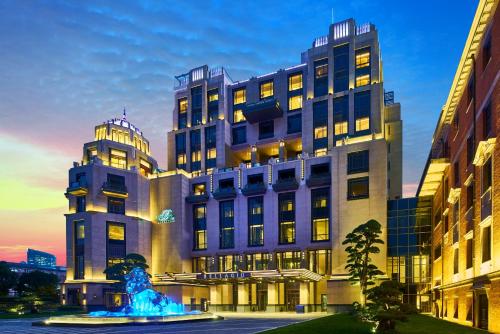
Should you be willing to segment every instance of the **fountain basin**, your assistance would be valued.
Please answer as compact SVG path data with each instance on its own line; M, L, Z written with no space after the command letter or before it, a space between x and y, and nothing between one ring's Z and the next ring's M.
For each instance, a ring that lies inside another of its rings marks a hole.
M207 312L205 313L181 314L177 315L157 316L105 316L99 317L87 315L75 315L51 317L42 321L37 321L32 323L33 326L64 326L87 327L115 326L132 325L156 325L182 322L205 321L223 320L225 318Z

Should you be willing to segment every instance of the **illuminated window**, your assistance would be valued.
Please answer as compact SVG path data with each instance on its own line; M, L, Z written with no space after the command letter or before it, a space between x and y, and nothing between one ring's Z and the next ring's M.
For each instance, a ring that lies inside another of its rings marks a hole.
M361 52L357 52L356 55L356 69L362 68L370 66L370 51L369 49L367 50L362 50Z
M348 132L348 122L346 121L342 121L344 122L339 122L335 123L335 135L340 135L349 133Z
M273 81L269 81L260 84L260 99L271 97L274 95L273 86Z
M184 153L180 154L178 154L177 157L177 164L178 166L186 164L186 154Z
M302 74L300 73L298 74L297 74L289 76L289 91L292 91L300 89L303 87L302 78Z
M207 150L207 159L215 159L216 157L216 150L215 148L211 148Z
M327 155L327 148L319 148L321 149L316 149L314 152L315 157L319 157Z
M194 239L194 243L193 247L195 250L206 249L207 245L206 222L206 207L203 203L202 205L197 205L193 207L193 219Z
M246 103L246 89L242 88L244 89L240 89L233 91L233 104L235 105L239 104Z
M125 229L124 225L120 224L108 224L108 238L111 240L118 240L122 241L125 240Z
M84 279L84 254L85 236L85 232L84 221L76 221L74 227L74 279Z
M211 102L218 101L219 97L218 92L218 90L213 90L208 92L208 102Z
M327 126L321 126L323 127L318 127L314 129L314 139L319 139L328 137L327 136Z
M80 221L77 221L75 225L75 231L76 239L84 239L85 237L85 230L84 223Z
M356 119L356 131L370 130L370 118L368 117L364 117Z
M191 154L191 161L193 162L197 162L201 161L201 151L197 150L199 151L193 151Z
M298 96L293 96L289 98L289 109L290 111L295 110L303 108L302 107L303 98L302 95L296 95Z
M317 273L321 275L329 274L331 271L330 265L331 261L331 250L313 250L308 252L309 258L309 270Z
M263 214L263 196L257 197L252 197L248 199L248 242L249 246L262 246L264 243L264 237Z
M229 248L234 248L234 201L225 201L219 203L219 216L220 222L219 241L220 245L218 246L222 249Z
M295 243L295 193L286 193L284 194L279 194L278 200L279 202L279 244L286 244Z
M113 167L122 169L126 169L127 167L127 153L123 151L114 149L110 149L109 158L110 162L110 166Z
M193 187L193 194L196 195L200 195L204 194L206 190L206 186L205 183L200 183L198 184L194 184Z
M328 75L328 64L326 63L327 64L323 64L316 66L315 71L315 78L320 78L324 77Z
M152 173L152 164L147 161L143 159L140 159L140 171L141 175L146 176L147 176Z
M327 218L319 218L317 219L313 219L312 223L313 227L313 241L322 241L329 240L329 219Z
M188 102L187 98L183 98L178 100L179 113L186 113L187 111L188 106Z
M107 222L107 243L106 247L107 267L123 262L126 255L125 225L125 224L111 222ZM108 274L106 279L112 279L116 278Z
M240 109L238 109L233 111L233 123L237 123L241 122L246 121L245 116L244 118L243 111Z
M349 179L348 182L348 192L347 196L348 200L352 200L368 198L369 196L369 178L367 177L360 177L362 178L357 178Z
M93 158L97 156L97 149L96 147L92 147L87 149L87 162L91 162L93 159Z
M368 74L364 75L358 76L356 78L356 87L359 87L364 86L370 84L370 75Z

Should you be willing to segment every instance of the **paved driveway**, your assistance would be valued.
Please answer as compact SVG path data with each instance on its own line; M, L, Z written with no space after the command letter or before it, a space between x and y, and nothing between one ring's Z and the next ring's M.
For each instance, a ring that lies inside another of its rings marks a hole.
M98 334L116 333L131 334L168 333L191 334L210 333L223 334L227 333L232 334L246 334L257 333L266 330L308 320L315 318L319 316L314 314L296 316L291 314L259 315L257 314L252 316L244 315L243 316L223 314L227 319L218 321L182 323L160 325L132 326L104 327L98 328L74 327L31 327L33 319L11 320L0 320L0 333L4 334L45 333L73 334L80 333Z

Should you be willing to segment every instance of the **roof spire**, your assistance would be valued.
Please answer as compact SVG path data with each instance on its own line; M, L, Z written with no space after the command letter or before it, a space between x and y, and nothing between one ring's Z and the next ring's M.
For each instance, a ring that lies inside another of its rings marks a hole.
M122 120L126 120L126 109L124 106L123 113Z

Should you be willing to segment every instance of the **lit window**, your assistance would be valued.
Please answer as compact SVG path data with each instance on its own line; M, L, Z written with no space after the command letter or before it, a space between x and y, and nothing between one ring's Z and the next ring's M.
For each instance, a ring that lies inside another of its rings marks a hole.
M364 117L356 119L356 131L361 131L368 130L370 127L370 118L368 117Z
M241 109L236 109L238 110L234 110L233 115L233 123L237 123L242 122L246 120Z
M321 126L323 127L318 127L314 129L314 139L319 139L328 137L327 136L327 126Z
M339 122L335 123L335 135L340 135L349 133L348 132L348 122L346 121L342 121L344 122Z
M191 160L192 162L196 162L201 161L201 151L197 150L199 151L193 151L191 154Z
M195 249L199 250L208 248L207 247L206 236L206 230L198 230L194 232L196 233L195 240Z
M186 154L182 153L184 154L178 154L177 157L177 163L178 165L182 165L186 163Z
M324 156L327 154L327 148L320 148L322 149L318 149L314 151L314 155L317 157Z
M126 169L127 167L127 154L126 152L114 149L110 149L110 166L113 167L122 169Z
M318 197L320 198L316 198L313 204L313 208L326 208L327 206L327 198L325 197Z
M356 87L364 86L370 84L370 75L368 74L364 75L363 75L356 77Z
M183 98L181 99L180 99L178 103L179 103L179 113L183 113L187 112L188 104L187 98Z
M206 186L205 183L200 183L198 184L194 184L193 187L193 194L196 195L201 195L205 193Z
M218 95L218 91L216 90L212 91L211 90L208 94L208 102L211 102L218 101L219 97Z
M312 225L313 223L313 241L318 241L329 240L329 219L327 218L320 218L318 219L314 219Z
M289 98L289 109L290 111L293 110L301 109L302 107L302 95L298 95Z
M121 241L125 240L125 229L124 225L118 224L108 224L108 239L113 240L121 240Z
M260 84L260 98L263 99L268 97L272 97L274 95L273 88L273 81L269 81Z
M303 87L302 78L302 74L298 74L294 75L291 75L289 78L289 91L293 91L299 89L300 89Z
M215 159L216 157L216 150L215 148L211 148L207 150L207 159Z
M77 222L76 227L76 239L84 239L85 237L85 228L83 222Z
M283 201L281 205L281 211L287 212L288 211L293 211L294 209L294 205L293 201L289 200L291 201Z
M152 170L152 164L147 161L143 159L140 159L140 171L141 175L146 176L150 174L151 174Z
M235 90L233 93L233 103L234 105L244 103L246 103L246 90L244 89L238 89L240 90Z
M315 78L319 78L324 77L328 75L328 64L324 64L316 66L315 71Z
M367 52L364 52L356 54L356 67L357 69L366 67L370 66L370 51L365 51Z

